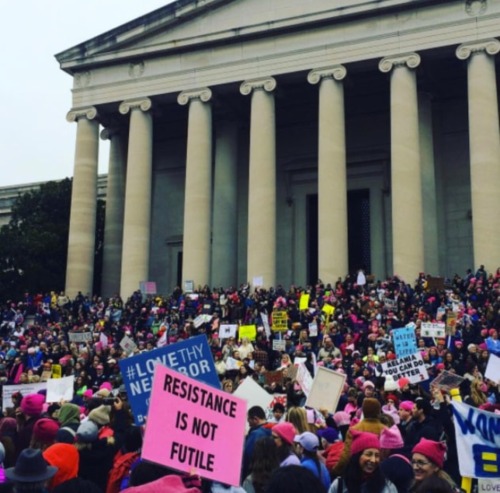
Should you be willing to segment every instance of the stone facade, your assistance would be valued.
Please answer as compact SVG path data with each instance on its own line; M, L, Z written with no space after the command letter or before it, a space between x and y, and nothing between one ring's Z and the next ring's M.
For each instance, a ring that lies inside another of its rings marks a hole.
M180 0L56 55L62 69L73 75L73 106L67 118L76 122L75 176L66 292L89 291L93 275L87 259L93 247L91 237L99 126L104 127L103 137L111 139L108 190L103 293L129 295L143 281L156 281L159 292L167 292L183 281L226 287L248 281L254 285L305 284L318 278L331 283L351 269L364 268L379 278L395 272L411 283L420 270L436 275L451 275L482 263L491 271L500 265L500 245L495 240L500 230L500 193L500 149L496 72L500 30L500 3L486 0L272 0Z

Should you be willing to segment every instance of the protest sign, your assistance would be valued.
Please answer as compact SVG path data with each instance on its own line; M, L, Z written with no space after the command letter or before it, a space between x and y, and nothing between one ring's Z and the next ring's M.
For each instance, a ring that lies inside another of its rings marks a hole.
M62 376L62 368L60 364L52 364L51 368L52 372L52 378L55 379L60 379Z
M417 351L415 332L414 328L410 327L404 327L392 330L391 334L393 339L394 346L396 355L399 358L415 354Z
M443 322L436 323L424 322L421 326L421 337L442 338L446 337L446 324Z
M498 479L478 479L478 488L477 493L500 493L500 478L496 478Z
M246 401L248 409L257 405L261 407L265 410L268 408L274 396L270 394L251 378L245 378L241 384L237 388L232 395L240 398Z
M14 393L19 392L24 396L31 394L37 393L41 390L47 390L47 382L40 382L38 383L32 383L12 385L2 385L2 410L4 411L8 408L13 406L11 398Z
M457 313L455 312L449 312L447 313L446 322L446 335L455 335L456 330L457 318Z
M238 370L243 364L243 362L234 358L230 357L227 357L226 362L226 370L230 371L231 370Z
M310 394L313 382L313 379L306 366L302 363L297 366L297 373L296 378L297 382L300 386L306 396Z
M263 276L255 276L254 278L253 276L252 285L254 287L263 287L264 285L264 280Z
M260 317L261 315L262 322L267 338L270 339L271 337L271 330L269 322L269 318L266 312L260 312Z
M286 349L286 341L283 339L274 339L272 342L272 346L273 350L278 351L283 351L283 353Z
M200 314L194 319L193 323L196 329L197 328L198 328L205 323L207 323L211 321L212 317L212 315L208 314Z
M293 365L289 365L289 366L283 369L284 377L288 378L293 381L294 380L296 380L298 371L298 366Z
M239 328L239 339L242 340L243 338L247 338L251 341L255 341L257 333L256 325L241 325Z
M500 415L484 411L461 402L452 401L453 414L460 473L464 477L499 479L500 471L500 433Z
M236 336L237 328L237 324L222 324L220 325L219 334L219 339L221 340L231 338L235 338Z
M445 286L444 283L444 277L434 277L428 276L426 282L427 282L426 289L428 291L439 291L444 290Z
M300 298L299 305L299 310L307 310L309 305L310 295L308 294L302 294Z
M282 371L275 370L277 371L268 371L264 373L265 383L268 385L276 384L278 385L282 385L284 376Z
M68 332L68 337L70 342L81 343L89 342L92 341L92 333L90 332Z
M489 357L487 366L485 372L485 377L490 380L498 384L500 381L500 358L494 354L490 354Z
M288 319L287 312L285 311L273 311L272 314L272 330L275 331L281 331L279 332L286 331L288 328Z
M381 363L383 376L392 376L396 380L405 377L413 384L423 382L429 378L425 365L425 364L419 351L414 354L393 360L391 360Z
M384 310L387 311L392 311L396 310L397 306L397 299L385 298L387 297L383 298Z
M125 352L127 354L133 353L137 348L137 346L133 340L134 339L132 339L126 335L125 335L120 342L120 346Z
M105 334L101 332L99 338L99 340L101 344L103 349L106 349L108 346L108 338Z
M212 355L205 335L200 335L180 342L120 360L119 364L136 424L140 425L144 424L144 419L148 414L148 409L153 375L155 366L159 363L220 389L220 382L216 372Z
M308 324L309 332L309 336L312 337L317 337L318 335L318 327L317 322L312 322Z
M46 403L57 403L62 400L67 401L72 401L74 394L74 383L75 379L74 375L57 379L49 379L47 382L47 388Z
M322 308L322 312L324 312L327 316L331 316L333 315L335 311L335 307L327 303L325 303Z
M442 390L448 392L454 388L458 388L465 379L457 374L444 370L430 383L431 387L437 386Z
M311 389L306 401L305 406L318 409L327 409L329 412L334 413L336 409L346 379L346 375L328 369L323 367L317 367L316 374L312 383Z
M212 387L161 365L156 365L152 386L151 403L141 456L144 460L151 461L190 474L198 474L204 478L236 486L240 484L240 477L246 417L246 402L238 397Z

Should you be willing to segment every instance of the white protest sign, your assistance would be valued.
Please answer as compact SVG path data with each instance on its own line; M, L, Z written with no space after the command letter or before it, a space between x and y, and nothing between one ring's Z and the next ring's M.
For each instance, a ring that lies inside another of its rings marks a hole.
M305 364L306 362L306 357L295 357L293 362L295 366L297 366L301 364Z
M443 322L433 323L428 322L424 322L421 326L421 337L442 338L446 336L445 330L447 325Z
M125 353L129 354L133 352L137 349L137 345L135 343L131 338L126 335L121 339L120 345L125 352Z
M219 338L220 340L227 339L232 337L235 338L236 336L237 328L237 324L222 324L220 325L219 334Z
M263 287L264 285L264 281L263 276L255 276L252 281L252 286L255 287Z
M41 390L47 389L47 382L41 382L37 383L33 383L12 385L3 385L2 392L2 410L4 411L8 408L13 406L11 398L14 393L19 392L24 396L31 394L37 393Z
M485 377L490 380L496 383L500 383L500 357L490 353L489 357L488 362L485 373Z
M317 337L318 333L318 327L317 322L312 322L308 324L309 332L309 336L312 337Z
M90 332L68 332L69 341L72 342L79 343L83 343L92 341L92 333Z
M108 338L105 334L101 332L100 335L100 342L102 346L103 349L106 349L108 346Z
M200 314L194 319L193 323L196 329L197 328L198 328L205 323L207 323L211 321L212 317L212 315L208 314Z
M346 375L320 366L317 368L315 377L312 383L311 389L306 401L305 406L318 409L327 409L329 412L334 413L337 407L346 379Z
M266 312L260 312L260 314L264 328L267 338L270 339L271 335L271 330L269 322L269 318Z
M500 478L495 478L497 479L478 479L478 488L477 492L480 493L500 493Z
M283 353L286 349L286 341L283 339L274 339L272 342L272 346L273 350L278 351L283 351Z
M313 382L313 379L306 366L302 363L297 366L298 367L296 378L297 382L300 386L307 398L311 391L312 386Z
M243 364L243 362L239 360L237 360L231 357L228 357L225 362L226 364L226 370L238 370Z
M404 377L409 379L410 383L415 384L427 380L429 377L423 360L419 351L417 353L393 360L390 360L381 364L382 370L384 376L393 376L394 380Z
M265 390L256 382L252 378L247 377L243 381L235 390L232 395L241 398L247 402L247 410L254 406L259 406L265 411L268 409L274 397ZM246 428L248 431L249 426L247 422Z
M500 429L500 415L484 411L461 402L452 401L455 433L460 473L464 477L492 479L498 480L499 474L499 464L500 450L498 429Z
M47 382L47 391L46 402L51 403L60 402L61 400L68 401L72 401L74 394L74 375L57 379L49 379Z

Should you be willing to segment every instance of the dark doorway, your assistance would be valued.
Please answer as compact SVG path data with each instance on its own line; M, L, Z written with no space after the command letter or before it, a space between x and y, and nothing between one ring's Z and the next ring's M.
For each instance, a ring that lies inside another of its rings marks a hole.
M182 281L182 270L183 256L183 252L181 251L177 253L177 286L181 286L183 290Z
M369 189L356 190L349 191L347 195L348 207L348 253L349 273L355 273L361 268L367 273L371 273L370 236L370 200ZM318 278L318 194L312 194L307 196L306 204L307 230L307 282L310 284L315 284ZM335 282L335 280L329 280L323 279L324 283Z

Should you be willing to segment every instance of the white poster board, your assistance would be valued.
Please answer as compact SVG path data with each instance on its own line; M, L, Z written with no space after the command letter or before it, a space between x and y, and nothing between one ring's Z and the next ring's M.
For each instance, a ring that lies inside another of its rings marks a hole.
M428 322L424 322L421 326L421 334L420 332L421 337L442 338L446 337L446 324L443 322L434 323Z
M393 360L390 360L381 364L383 376L392 376L396 380L403 377L408 378L411 384L417 384L426 380L429 378L425 365L420 352L414 354Z
M320 366L318 366L314 380L313 379L311 390L305 404L308 407L319 409L327 409L330 413L335 413L346 379L346 375Z
M485 377L490 380L498 384L500 381L500 357L490 353L489 357L488 362L485 373Z
M274 396L270 394L251 378L247 376L232 394L247 401L247 410L254 406L259 406L266 412L274 398ZM249 426L247 422L246 429L248 431Z
M293 365L298 368L296 378L297 383L298 383L306 396L308 397L311 391L312 386L313 382L313 379L306 366L302 363L298 365Z
M41 390L47 389L47 382L41 382L37 383L33 383L12 385L3 385L2 406L2 410L4 411L8 408L13 406L12 402L11 397L14 393L19 392L24 396L37 393Z
M222 324L220 325L219 334L219 339L221 340L230 338L234 338L236 337L237 329L238 328L237 324Z
M57 379L49 379L47 382L47 390L46 403L57 403L62 400L67 401L72 401L74 394L74 383L75 379L74 375Z

